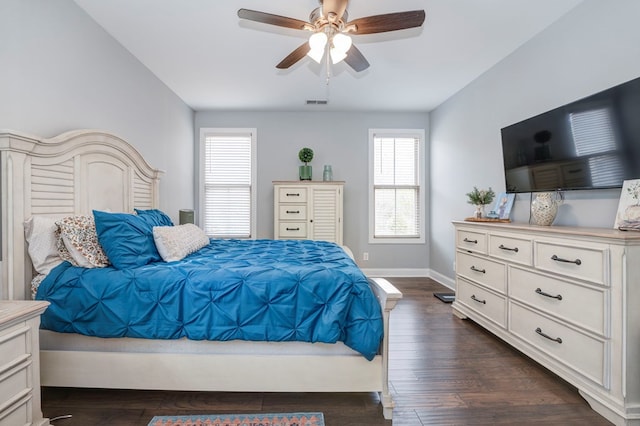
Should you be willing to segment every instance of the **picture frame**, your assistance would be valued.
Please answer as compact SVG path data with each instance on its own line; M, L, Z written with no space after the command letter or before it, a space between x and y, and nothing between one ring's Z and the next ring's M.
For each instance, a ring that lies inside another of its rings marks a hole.
M625 180L623 183L615 221L614 224L614 229L640 231L640 179L635 179L631 180Z
M511 193L501 192L496 199L496 203L493 210L490 212L490 216L494 217L498 219L506 220L510 218L510 214L514 203L515 197L515 193Z

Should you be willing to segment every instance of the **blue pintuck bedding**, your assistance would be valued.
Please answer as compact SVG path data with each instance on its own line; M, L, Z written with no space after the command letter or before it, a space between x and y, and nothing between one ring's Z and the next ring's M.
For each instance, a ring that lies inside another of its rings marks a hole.
M40 285L36 298L52 303L42 316L42 328L55 331L103 337L128 337L158 339L176 339L184 337L195 340L303 341L333 343L341 341L371 360L376 354L383 335L381 308L362 272L340 247L332 243L319 241L265 240L212 240L207 246L178 262L157 262L131 269L118 270L111 267L90 269L75 267L65 262L54 269Z

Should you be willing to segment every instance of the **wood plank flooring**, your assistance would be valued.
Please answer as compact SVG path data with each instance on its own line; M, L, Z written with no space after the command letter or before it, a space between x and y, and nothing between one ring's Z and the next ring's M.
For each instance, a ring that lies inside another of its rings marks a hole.
M434 281L424 278L392 278L391 282L403 292L404 298L392 313L391 332L390 379L396 406L393 423L383 419L378 397L376 393L336 394L296 393L224 393L145 391L55 388L43 388L42 404L44 415L49 418L72 413L72 419L61 419L52 423L56 426L96 425L123 426L146 426L154 415L181 415L207 413L254 413L302 411L323 411L327 426L452 425L610 425L607 421L591 409L574 388L470 321L458 319L452 315L450 306L433 297L433 292L449 290Z

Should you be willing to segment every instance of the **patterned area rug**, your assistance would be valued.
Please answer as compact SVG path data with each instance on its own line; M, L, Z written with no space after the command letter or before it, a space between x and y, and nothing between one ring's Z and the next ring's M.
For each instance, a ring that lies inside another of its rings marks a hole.
M306 413L252 414L233 414L211 415L175 416L155 416L148 424L148 426L325 426L323 414L319 412Z

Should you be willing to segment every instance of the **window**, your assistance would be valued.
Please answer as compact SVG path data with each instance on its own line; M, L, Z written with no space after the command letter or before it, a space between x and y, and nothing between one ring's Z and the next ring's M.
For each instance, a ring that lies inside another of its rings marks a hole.
M424 208L425 204L424 183L424 155L423 150L424 130L373 130L369 131L369 196L370 200L369 215L369 243L424 243Z
M256 230L255 197L256 129L202 129L200 137L200 224L208 236L219 238L255 238Z
M617 186L623 180L624 174L623 164L617 151L616 140L609 108L603 107L568 114L577 157L587 157L592 185L600 187Z

